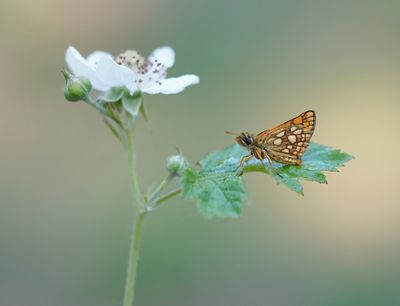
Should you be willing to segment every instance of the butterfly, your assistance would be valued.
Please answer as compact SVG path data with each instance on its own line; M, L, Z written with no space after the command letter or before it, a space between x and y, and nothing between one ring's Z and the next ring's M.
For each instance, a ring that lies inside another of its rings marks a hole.
M254 157L262 162L267 158L272 169L272 160L282 164L301 165L303 156L307 149L314 131L316 122L316 116L314 111L309 110L288 121L285 122L273 128L263 131L256 135L245 132L238 134L227 132L225 133L236 135L235 141L242 146L249 150L249 154L243 157L240 162L239 169L247 161Z

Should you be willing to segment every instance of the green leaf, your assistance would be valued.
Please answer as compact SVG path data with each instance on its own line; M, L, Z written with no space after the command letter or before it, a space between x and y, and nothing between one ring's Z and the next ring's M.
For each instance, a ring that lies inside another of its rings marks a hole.
M199 162L201 170L197 171L190 168L184 174L181 183L185 197L197 199L200 211L208 217L216 216L227 217L237 217L240 213L246 199L246 195L242 180L242 177L238 171L239 164L242 157L249 153L246 149L237 144L235 144L223 149L209 154ZM344 166L345 163L354 158L350 155L330 147L314 143L311 143L303 158L303 165L284 165L279 163L273 162L273 170L267 161L261 162L254 158L245 163L244 167L239 171L243 173L254 172L262 172L271 175L278 184L282 184L299 194L303 194L303 188L301 184L301 180L306 180L326 184L327 180L323 171L337 172L339 167Z
M284 165L274 162L273 167L277 170L273 172L269 165L263 165L260 161L253 159L243 169L244 172L260 171L270 174L275 179L278 184L284 184L290 189L298 193L303 195L303 188L299 180L305 180L317 182L323 184L327 183L326 177L322 171L339 172L338 167L342 167L345 163L354 158L353 156L336 149L332 149L331 147L314 143L310 143L310 145L304 156L302 165Z
M124 94L125 93L125 89L122 87L114 87L109 90L102 96L98 99L106 102L116 102L120 100Z
M117 138L119 142L123 144L123 141L119 131L117 129L108 119L104 118L104 120L103 120L106 125L110 130L113 135Z
M144 102L142 101L140 108L140 112L142 115L145 121L148 122L148 116L146 111L144 107Z
M327 183L326 178L322 171L338 172L338 167L344 166L345 163L354 158L350 155L330 147L314 143L310 143L309 147L304 156L302 165L284 165L279 163L273 162L273 170L267 161L262 163L258 160L254 158L247 162L243 168L243 173L252 172L263 172L269 174L280 184L284 184L290 189L298 193L303 194L303 188L299 180L307 180L325 184ZM240 163L241 158L249 153L246 149L237 144L235 144L225 149L212 153L207 156L200 163L202 167L212 168L216 171L229 172L235 171Z
M125 110L134 117L137 117L139 113L142 103L142 96L139 94L129 95L131 94L127 93L126 94L122 96L122 103Z
M199 172L192 168L188 168L184 173L182 177L181 182L183 193L186 198L191 198L197 200L199 211L209 218L214 216L225 217L238 217L240 214L246 198L243 182L241 177L233 173L215 173L202 170Z

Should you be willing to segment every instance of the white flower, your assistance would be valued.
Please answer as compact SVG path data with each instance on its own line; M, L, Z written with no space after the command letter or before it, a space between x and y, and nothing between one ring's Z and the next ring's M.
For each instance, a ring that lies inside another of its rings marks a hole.
M115 58L110 54L102 51L96 51L92 53L85 59L74 47L70 46L66 51L65 60L71 71L76 76L80 76L88 78L91 82L94 89L101 91L107 91L111 88L125 86L132 94L137 91L152 94L175 94L184 90L187 86L199 83L199 78L195 75L185 75L174 78L166 78L167 69L173 66L175 59L175 53L171 47L162 47L154 50L148 59L143 58L138 52L131 50L126 51Z

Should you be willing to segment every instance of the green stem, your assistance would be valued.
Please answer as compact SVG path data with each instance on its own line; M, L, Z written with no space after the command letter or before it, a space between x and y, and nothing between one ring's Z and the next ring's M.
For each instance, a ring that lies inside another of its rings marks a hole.
M131 238L127 272L123 305L124 306L132 306L135 294L135 287L139 253L140 242L144 218L146 214L142 200L141 194L138 181L136 158L133 141L132 130L126 130L126 150L127 150L130 167L132 186L132 190L134 195L135 211L135 215Z
M161 192L169 183L174 177L174 175L170 174L157 186L157 187L150 196L149 196L147 201L148 205L149 208L156 200L157 202L157 198Z
M135 214L131 238L125 287L123 306L132 306L134 301L135 293L135 288L137 271L139 255L140 243L143 225L146 214L152 208L151 205L158 206L163 202L179 193L179 189L161 197L158 196L164 188L170 183L174 176L170 174L163 180L150 196L148 201L145 201L150 205L146 207L141 194L138 181L136 157L134 147L132 131L131 129L126 129L125 132L126 146L130 167L132 185L132 189L134 197L135 209Z
M126 148L128 155L128 161L129 159L131 177L132 189L134 197L136 209L136 213L139 214L139 213L144 211L144 207L142 202L142 198L138 181L137 169L136 156L134 148L133 137L132 131L129 129L127 130L126 131Z
M98 110L104 115L108 117L110 117L110 116L107 110L101 105L95 101L93 99L90 95L87 95L83 100L83 101L92 106Z
M154 209L159 207L160 206L166 201L175 196L181 193L183 191L179 188L177 189L172 191L160 197L156 200L155 199L154 205L149 209Z
M141 212L136 217L134 221L131 239L129 258L128 262L127 275L125 286L125 291L123 303L123 306L132 306L134 301L135 293L136 276L139 256L139 248L144 218L147 213Z

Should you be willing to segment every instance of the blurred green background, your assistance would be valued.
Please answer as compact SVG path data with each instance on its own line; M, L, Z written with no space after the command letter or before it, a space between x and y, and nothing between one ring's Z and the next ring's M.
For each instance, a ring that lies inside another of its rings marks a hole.
M180 95L145 97L150 123L140 122L137 127L137 144L143 188L165 176L164 160L178 146L194 163L206 153L230 145L233 138L224 134L225 130L256 132L280 123L308 109L316 110L318 118L314 141L340 148L356 156L341 172L328 174L329 185L306 183L304 198L275 184L269 176L258 174L246 175L245 181L250 197L242 216L239 220L206 220L198 214L194 203L175 199L146 219L140 264L136 306L177 305L358 306L400 306L400 215L398 119L400 112L400 2L396 0L300 1L291 0L203 1L168 0L124 1L0 1L0 83L1 97L0 132L0 306L7 306L100 306L121 305L130 231L130 199L127 163L123 150L107 130L98 114L83 103L68 103L62 98L63 80L60 70L64 67L64 52L72 44L85 55L97 49L118 53L127 49L136 49L145 54L162 45L170 45L176 50L177 60L170 76L193 72L201 77L201 84L190 88Z

